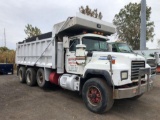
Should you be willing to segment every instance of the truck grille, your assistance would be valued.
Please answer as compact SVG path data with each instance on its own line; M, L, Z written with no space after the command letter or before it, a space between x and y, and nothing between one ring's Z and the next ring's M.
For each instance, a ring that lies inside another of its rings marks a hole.
M156 60L154 59L147 59L147 63L151 68L151 75L156 74Z
M151 75L157 74L156 73L156 67L152 67L151 70Z
M145 61L132 61L131 66L131 80L137 80L139 75L139 69L141 68L145 68ZM145 78L145 75L141 77L141 78Z

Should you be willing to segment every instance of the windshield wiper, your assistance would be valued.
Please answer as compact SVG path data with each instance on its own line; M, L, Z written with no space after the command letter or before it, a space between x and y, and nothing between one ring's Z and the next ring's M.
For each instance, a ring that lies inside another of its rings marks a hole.
M96 49L88 49L90 50L86 50L89 51L99 51Z
M129 51L124 49L120 51L123 51L121 52L132 53Z
M108 51L105 49L98 49L100 50L95 49L91 49L86 51Z
M107 49L100 48L99 50L102 51L107 51Z

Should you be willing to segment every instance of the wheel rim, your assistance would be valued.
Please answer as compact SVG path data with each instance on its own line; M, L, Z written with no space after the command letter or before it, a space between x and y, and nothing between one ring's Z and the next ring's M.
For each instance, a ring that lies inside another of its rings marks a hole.
M27 74L27 82L30 83L31 81L31 73L29 71Z
M38 77L39 75L39 83L42 84L43 82L43 75L40 71Z
M90 86L87 92L87 98L90 104L94 106L96 106L100 104L102 100L102 98L100 90L95 86L91 86L91 88Z

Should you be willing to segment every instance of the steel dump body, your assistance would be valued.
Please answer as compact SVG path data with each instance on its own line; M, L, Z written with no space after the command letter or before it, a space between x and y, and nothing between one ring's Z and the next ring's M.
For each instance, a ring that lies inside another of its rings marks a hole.
M20 64L32 66L37 66L42 67L53 68L57 67L55 65L55 45L50 45L53 43L51 43L53 39L54 38L47 38L49 39L38 40L31 42L24 43L20 44L17 44L16 61L17 64ZM42 54L43 52L43 56Z

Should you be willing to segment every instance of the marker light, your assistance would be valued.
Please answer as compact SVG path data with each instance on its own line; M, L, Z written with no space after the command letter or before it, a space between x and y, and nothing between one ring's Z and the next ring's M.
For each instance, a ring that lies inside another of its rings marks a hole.
M86 34L88 32L84 31L83 30L83 34Z
M112 64L115 64L115 59L112 59Z

